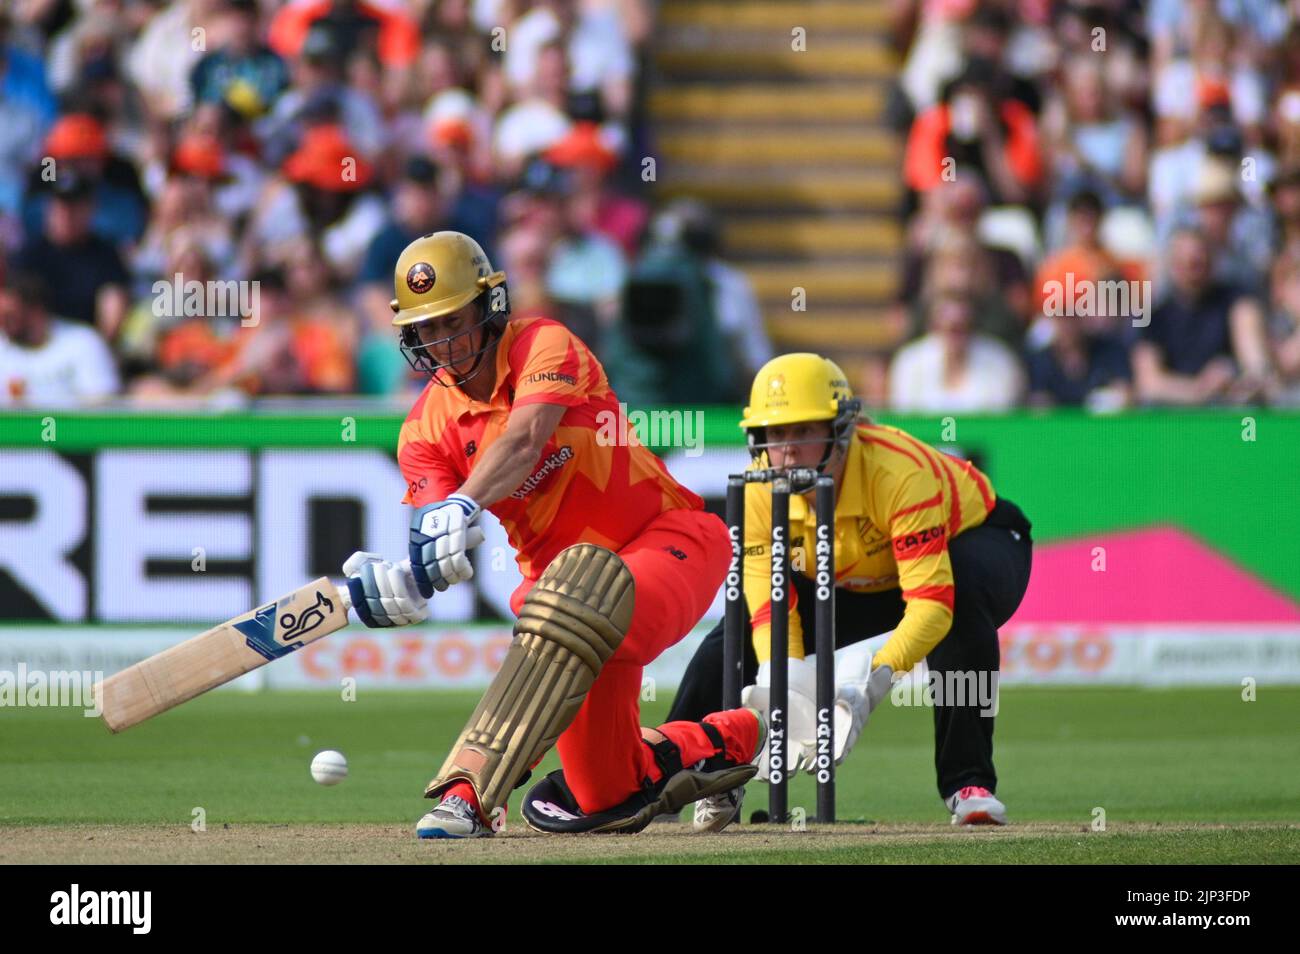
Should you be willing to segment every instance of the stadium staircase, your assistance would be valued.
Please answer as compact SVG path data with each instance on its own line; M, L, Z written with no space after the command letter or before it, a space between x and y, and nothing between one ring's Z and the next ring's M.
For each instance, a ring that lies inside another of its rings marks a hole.
M728 258L747 272L761 301L767 328L779 350L818 350L841 361L852 378L865 357L894 344L884 311L896 288L896 257L903 239L895 212L901 197L897 137L883 121L888 81L898 69L887 39L887 0L663 0L656 30L648 107L658 161L658 190L662 200L688 194L707 202L720 214ZM806 312L791 310L793 288L806 289ZM792 50L794 26L806 30L806 51Z

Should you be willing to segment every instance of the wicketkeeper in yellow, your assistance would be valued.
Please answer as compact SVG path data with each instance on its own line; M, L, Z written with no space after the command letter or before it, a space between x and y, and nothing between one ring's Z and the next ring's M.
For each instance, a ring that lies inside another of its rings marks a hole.
M989 479L971 463L938 451L901 430L866 421L840 367L817 354L799 353L777 356L757 373L742 422L755 468L812 469L835 479L835 610L838 647L893 631L873 656L865 679L841 680L836 693L836 759L842 761L872 712L889 695L892 680L926 659L934 708L935 756L938 790L956 824L1006 823L1006 807L997 799L993 747L999 655L998 629L1017 609L1027 588L1031 563L1031 524L1015 504L997 495ZM743 674L747 705L764 698L770 664L770 590L771 484L751 483L746 486L744 589L747 616ZM790 762L813 768L815 670L803 657L813 648L813 558L793 564L789 634ZM669 719L694 720L721 707L723 672L723 631L721 623L706 636L689 666ZM813 542L816 525L812 486L791 486L789 539L793 555ZM696 803L696 828L718 831L739 813L742 792L731 792Z

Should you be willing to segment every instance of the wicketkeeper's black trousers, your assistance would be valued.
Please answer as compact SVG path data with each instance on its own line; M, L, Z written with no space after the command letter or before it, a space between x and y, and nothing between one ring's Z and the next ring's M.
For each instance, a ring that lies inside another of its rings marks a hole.
M939 794L945 799L965 786L978 785L996 792L997 778L992 759L994 720L985 689L993 688L1000 663L998 628L1013 615L1027 589L1031 564L1031 524L1014 502L1001 498L984 523L957 536L948 543L954 578L954 618L948 635L926 656L931 684L950 688L937 696L934 707L935 761ZM705 637L685 673L667 721L696 721L722 708L723 626L721 621ZM855 593L841 589L836 592L835 605L837 648L892 630L901 620L905 605L898 589L876 593ZM815 644L813 582L801 573L793 573L806 650L811 653ZM754 682L758 668L747 615L743 639L743 686Z

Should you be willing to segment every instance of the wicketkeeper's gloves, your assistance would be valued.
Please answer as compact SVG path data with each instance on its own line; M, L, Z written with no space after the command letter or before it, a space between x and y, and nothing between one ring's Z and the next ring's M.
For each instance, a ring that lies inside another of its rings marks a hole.
M841 763L855 744L871 713L890 692L894 672L889 665L881 665L872 670L865 683L848 683L837 686L835 702L835 761L837 765Z

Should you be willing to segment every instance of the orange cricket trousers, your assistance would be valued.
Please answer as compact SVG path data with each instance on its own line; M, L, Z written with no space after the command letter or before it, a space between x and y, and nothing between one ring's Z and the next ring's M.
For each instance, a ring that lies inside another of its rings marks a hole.
M633 540L618 551L635 580L634 615L628 634L599 674L573 723L558 739L557 748L567 783L583 812L591 813L618 805L640 789L643 779L655 781L662 777L649 746L642 742L639 706L643 667L686 636L705 614L724 579L730 560L730 541L724 521L706 511L672 510L658 516ZM682 764L688 765L713 755L716 749L697 723L680 722L659 728L680 747ZM755 725L753 739L735 740L732 732L724 732L729 755L746 762L757 738ZM511 605L517 615L534 580L525 580L512 596Z

